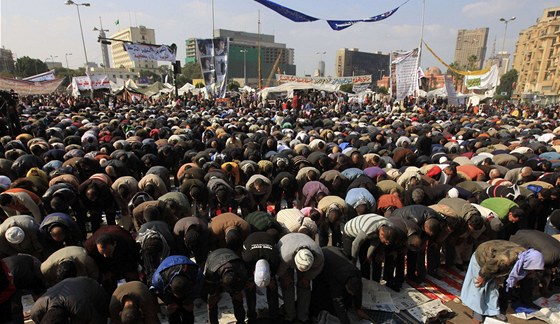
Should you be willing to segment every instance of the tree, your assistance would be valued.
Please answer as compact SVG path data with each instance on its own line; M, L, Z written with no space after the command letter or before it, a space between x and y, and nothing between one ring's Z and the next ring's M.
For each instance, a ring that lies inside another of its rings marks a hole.
M17 59L16 76L23 78L41 73L49 71L47 65L42 61L38 59L34 59L27 56L24 56Z
M454 83L455 88L458 89L458 85L463 83L463 80L464 76L453 71L454 70L448 69L446 73L447 75L451 75L453 77ZM449 66L457 70L461 70L462 69L457 62L452 62L454 63L449 64Z
M475 66L475 62L476 64L478 60L478 57L475 55L470 55L472 56L469 56L467 60L468 60L468 64L466 68L469 70L473 71L478 69L479 68Z
M388 89L385 87L379 87L377 90L377 92L382 94L387 95L388 93Z
M496 91L496 97L501 96L502 96L502 92L506 94L502 97L505 99L510 99L511 96L514 89L513 88L513 84L517 82L518 77L518 73L516 69L512 69L500 77L500 85L497 86Z
M347 93L349 92L353 93L352 88L353 90L353 84L344 84L340 86L340 91L347 92Z
M185 64L182 68L181 74L185 77L192 82L193 79L200 79L202 78L202 74L200 66L197 62L190 62Z
M235 81L231 81L228 85L228 91L238 91L240 86L240 85L237 81L233 80Z

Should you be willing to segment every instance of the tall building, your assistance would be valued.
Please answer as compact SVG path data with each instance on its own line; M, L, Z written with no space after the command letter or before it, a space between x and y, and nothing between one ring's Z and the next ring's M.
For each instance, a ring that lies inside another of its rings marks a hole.
M532 100L537 98L544 99L549 102L558 102L560 90L560 74L559 70L560 58L560 7L552 7L544 10L543 15L537 20L536 24L520 32L514 55L513 68L518 71L518 78L517 85L513 94L513 98Z
M504 74L509 70L510 60L510 53L506 52L507 51L501 52L501 51L496 54L486 59L484 65L485 68L489 68L493 66L493 65L497 65L498 67L499 75L500 77Z
M247 83L251 85L258 85L258 77L259 43L260 45L260 56L261 66L260 77L264 86L268 79L275 80L275 73L295 75L296 71L296 67L294 63L294 48L289 48L283 43L275 43L275 35L270 35L220 29L216 29L214 33L216 37L228 37L230 41L228 56L228 78L239 80L240 84L244 83L245 66L246 68ZM186 54L185 63L196 62L196 38L191 38L186 40ZM274 66L277 60L278 58L278 65Z
M469 30L465 29L460 29L457 36L454 60L459 66L461 68L465 68L473 70L478 70L482 68L484 62L487 49L487 43L489 28L478 28Z
M127 52L124 50L123 43L115 41L112 41L111 47L111 51L113 62L113 66L118 69L121 68L130 69L153 70L157 69L157 61L153 60L143 60L135 61L131 60ZM150 29L143 26L137 27L130 27L119 31L113 34L110 38L138 43L156 44L154 29Z
M375 82L381 79L385 75L389 75L390 55L379 52L373 53L361 52L356 48L342 48L337 50L335 60L335 73L336 77L345 77L357 75L372 75L372 81Z
M15 69L13 54L12 51L3 47L1 48L0 49L0 71L6 71L12 73L16 70Z

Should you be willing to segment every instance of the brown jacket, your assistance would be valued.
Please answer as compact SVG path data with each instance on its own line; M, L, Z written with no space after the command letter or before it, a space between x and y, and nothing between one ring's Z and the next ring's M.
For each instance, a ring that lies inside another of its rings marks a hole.
M479 245L475 252L476 260L481 268L479 274L486 282L497 277L504 276L508 274L517 260L520 253L526 250L526 249L515 243L503 240L491 240Z

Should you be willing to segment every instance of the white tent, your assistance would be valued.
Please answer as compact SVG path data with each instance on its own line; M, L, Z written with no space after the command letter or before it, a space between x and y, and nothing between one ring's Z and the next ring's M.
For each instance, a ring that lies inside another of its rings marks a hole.
M289 98L293 98L293 94L294 90L308 90L312 89L320 91L334 92L338 91L340 87L339 85L323 84L306 84L293 82L289 82L276 87L271 87L263 89L259 92L264 100L271 94Z

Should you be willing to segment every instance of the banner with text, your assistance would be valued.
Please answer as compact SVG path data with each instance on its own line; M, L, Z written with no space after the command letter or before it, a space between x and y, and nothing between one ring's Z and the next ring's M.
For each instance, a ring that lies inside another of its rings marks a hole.
M458 106L459 104L456 91L453 83L453 79L451 75L444 75L444 82L447 94L447 100L449 105L454 106Z
M73 88L82 91L105 89L111 89L110 81L107 75L94 75L92 76L86 76L74 77L72 80L72 84Z
M419 89L418 80L419 75L418 70L419 48L405 52L395 51L391 53L391 95L396 98L397 101L403 100L407 96L416 94Z
M200 63L202 73L207 91L218 98L224 98L226 93L227 87L228 54L229 50L229 38L225 37L209 39L197 39L197 57Z
M23 81L38 82L46 81L50 81L55 79L55 71L53 68L52 70L35 75L24 78L22 78Z
M176 54L170 46L164 45L159 46L153 45L142 44L132 43L124 43L123 45L125 50L133 61L144 60L168 61L175 63L176 59Z
M33 82L14 79L6 78L0 78L0 90L8 91L13 90L20 95L33 95L50 94L56 91L56 90L65 79L58 79L46 81L38 82Z
M465 84L469 90L487 90L495 88L499 83L499 70L497 65L493 65L487 73L480 75L473 75L465 76Z
M366 75L347 77L302 77L290 75L280 74L276 75L277 80L280 84L290 82L310 84L330 84L334 85L355 84L372 83L372 75Z

